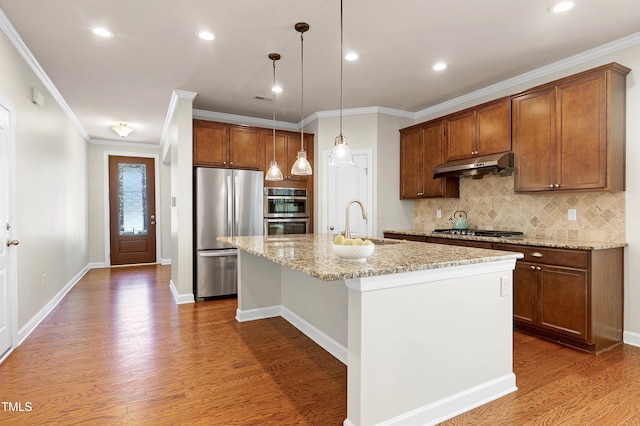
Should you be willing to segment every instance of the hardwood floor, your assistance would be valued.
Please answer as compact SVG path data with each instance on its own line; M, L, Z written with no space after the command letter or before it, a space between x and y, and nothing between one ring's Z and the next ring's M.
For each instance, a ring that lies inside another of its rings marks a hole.
M22 425L67 424L119 424L296 425L341 425L346 416L346 367L281 318L242 323L235 322L236 299L176 306L168 288L170 268L165 265L91 270L20 347L16 349L0 367L0 424ZM514 333L514 368L517 378L518 391L443 423L451 425L640 425L640 348L621 346L596 357L519 333Z

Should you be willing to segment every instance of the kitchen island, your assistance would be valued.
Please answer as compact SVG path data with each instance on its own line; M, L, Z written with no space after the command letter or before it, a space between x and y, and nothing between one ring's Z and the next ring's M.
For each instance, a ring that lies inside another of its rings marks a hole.
M522 254L464 247L454 247L432 244L378 240L374 253L363 263L344 262L332 253L332 235L311 234L282 237L228 237L219 239L240 249L239 261L237 321L246 321L281 316L347 365L347 418L344 425L375 425L434 424L516 390L512 364L512 270Z

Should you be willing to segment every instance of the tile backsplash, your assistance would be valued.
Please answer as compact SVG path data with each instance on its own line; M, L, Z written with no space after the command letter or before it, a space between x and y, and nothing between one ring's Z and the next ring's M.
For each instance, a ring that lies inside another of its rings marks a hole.
M416 200L414 204L414 229L452 228L451 224L448 220L456 210L464 210L468 215L468 225L472 228L512 230L523 231L527 237L598 241L625 241L625 192L554 192L539 194L514 194L514 177L501 177L489 175L481 179L462 178L460 182L460 199L432 199ZM568 209L576 209L576 221L568 221ZM442 213L442 218L438 219L435 212L439 209Z

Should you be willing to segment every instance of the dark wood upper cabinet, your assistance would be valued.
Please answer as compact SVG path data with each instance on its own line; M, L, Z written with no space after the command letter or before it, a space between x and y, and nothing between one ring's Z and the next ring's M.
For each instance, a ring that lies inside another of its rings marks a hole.
M630 70L618 64L610 64L527 91L513 98L513 140L515 159L515 191L528 192L563 190L601 190L622 191L625 187L624 179L625 169L624 161L626 76Z
M446 178L432 179L432 168L444 161L443 131L444 122L440 120L435 120L400 130L400 199L413 199L442 197L457 198L459 194L459 180L455 178Z
M450 161L503 152L511 151L511 103L510 98L503 98L444 117L445 125L445 147L446 161Z
M193 166L203 166L248 169L260 170L262 164L261 147L258 129L250 127L229 125L222 123L199 120L193 120Z

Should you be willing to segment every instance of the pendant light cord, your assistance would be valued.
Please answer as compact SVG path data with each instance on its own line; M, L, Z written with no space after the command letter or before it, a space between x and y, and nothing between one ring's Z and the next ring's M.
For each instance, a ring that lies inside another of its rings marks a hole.
M340 129L339 134L342 138L343 102L343 43L343 1L341 0L340 3L340 43L341 47L340 68L340 125Z
M300 32L301 38L301 151L304 151L304 143L303 145L304 137L304 109L303 111L304 105L304 49L303 44L304 36L304 32Z
M273 109L272 107L273 113L273 161L276 161L276 146L275 148L276 140L276 132L275 128L276 124L276 112L275 114L276 106L275 107L276 102L276 59L272 59L273 65Z

